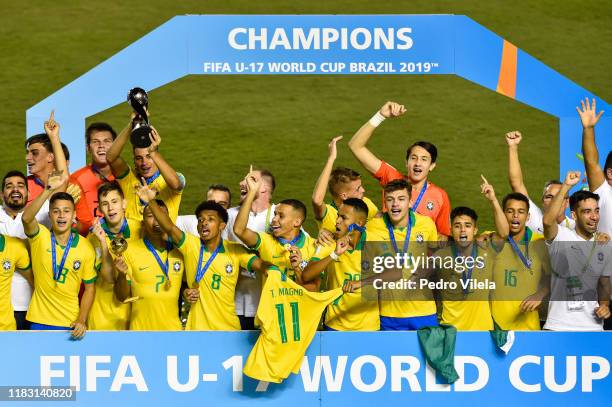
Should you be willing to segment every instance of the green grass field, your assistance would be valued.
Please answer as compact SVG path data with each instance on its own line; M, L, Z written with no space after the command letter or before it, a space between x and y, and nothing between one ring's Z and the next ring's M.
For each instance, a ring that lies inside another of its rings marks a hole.
M363 173L345 145L352 134L388 99L406 104L409 110L403 118L385 122L372 139L371 148L381 157L402 169L406 147L417 139L428 139L439 147L439 161L431 179L448 191L453 205L471 205L482 215L481 229L491 227L490 209L478 192L481 172L496 186L499 197L507 192L505 132L516 129L523 131L522 158L527 185L533 196L538 197L544 181L558 176L558 127L555 118L453 76L191 76L151 92L152 121L163 137L162 153L173 166L186 175L188 184L181 212L190 214L210 183L226 183L237 196L238 183L251 164L269 168L278 178L276 201L290 196L309 203L312 189L326 158L328 140L339 134L345 135L336 164L353 167ZM0 79L4 104L0 112L4 156L0 163L0 174L15 168L24 170L25 110L177 14L411 14L434 13L465 14L517 45L522 49L608 101L612 100L612 76L610 72L612 49L612 5L608 1L397 1L389 2L341 1L244 2L232 1L185 1L175 4L158 0L139 3L114 1L98 2L2 2ZM130 110L126 103L88 119L109 121L118 131L125 123ZM363 181L370 196L379 202L379 189L367 174ZM307 227L311 232L315 224L309 219Z

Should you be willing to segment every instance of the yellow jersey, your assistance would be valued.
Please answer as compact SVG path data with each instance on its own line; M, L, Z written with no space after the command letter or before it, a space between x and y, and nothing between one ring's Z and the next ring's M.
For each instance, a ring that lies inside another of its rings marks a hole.
M443 281L446 285L439 292L442 305L440 323L454 326L457 330L476 331L484 331L493 330L493 326L489 298L490 294L489 285L493 280L494 252L487 248L479 247L474 243L472 254L466 257L459 257L463 263L456 262L457 256L453 248L446 247L436 252L435 257L441 259L443 267L438 270L437 276L439 281ZM469 279L472 283L468 286L462 286L462 277L465 285ZM469 257L474 258L469 260L471 264L464 264ZM471 272L467 265L472 265ZM485 286L478 286L479 282ZM450 267L444 267L445 263Z
M336 230L336 224L338 216L338 209L334 201L331 202L333 203L325 205L325 211L323 217L319 220L315 219L316 222L319 229L323 228L333 232ZM368 209L368 220L374 218L379 211L376 205L367 197L363 197L362 200L367 205Z
M91 330L127 330L129 326L129 320L131 304L124 304L118 300L114 294L113 285L104 281L104 279L99 277L96 281L96 295L89 314L88 321L88 328ZM122 230L121 234L128 243L128 248L132 241L140 239L141 222L130 219L126 219L125 227ZM88 238L94 248L96 255L96 270L100 272L102 252L98 238L93 233L89 233ZM110 251L110 242L117 235L111 232L106 223L100 223L106 234L106 242ZM111 256L114 260L115 257L111 250Z
M127 208L125 212L125 216L130 219L134 219L138 221L142 220L144 207L136 193L136 186L140 185L140 180L131 168L123 176L116 178L123 191L127 204ZM161 174L158 172L148 180L148 185L152 186L159 192L157 198L162 200L167 206L170 218L175 222L177 218L182 195L182 189L177 191L170 188ZM183 180L185 179L181 173L176 174Z
M183 279L184 267L183 255L176 249L168 248L160 249L155 247L155 251L164 264L167 260L170 285L168 285L166 276L156 259L153 253L149 251L143 239L139 239L130 242L127 249L123 255L129 268L128 273L132 296L139 297L132 304L129 330L182 330L182 325L179 316L178 303L181 285Z
M14 310L11 301L11 286L13 274L17 270L26 270L31 267L29 254L24 241L15 237L11 237L0 234L0 263L1 267L0 274L0 330L16 330L16 322L14 316Z
M292 373L298 373L305 353L316 332L323 311L327 305L343 293L341 288L321 293L308 291L290 279L286 275L276 268L270 268L263 289L256 317L256 321L261 328L261 333L247 360L243 370L244 374L255 379L269 382L280 383Z
M525 313L520 311L520 304L524 299L538 291L540 280L544 275L550 275L551 269L550 261L544 239L534 240L531 230L527 228L523 241L517 243L519 249L531 262L531 267L527 268L509 242L505 241L501 248L493 245L494 249L498 252L493 271L493 276L496 287L492 294L492 314L495 321L503 330L540 330L540 318L537 310ZM528 246L528 253L525 251Z
M365 299L360 289L351 293L344 293L328 305L325 318L325 325L337 331L376 331L380 330L379 310L378 301ZM346 281L357 281L361 280L362 252L367 232L364 232L354 250L348 250L341 255L338 261L334 261L327 267L328 289L342 288ZM311 260L318 260L316 257Z
M380 315L386 317L403 318L436 314L436 306L431 290L426 287L421 289L385 289L380 291ZM408 248L407 252L414 258L421 257L424 261L428 253L427 242L436 242L438 238L435 224L432 219L410 210L409 214L411 227ZM388 228L392 228L398 251L403 251L408 229L407 227L394 227L386 213L382 217L372 219L366 224L367 240L373 242L385 242L382 246L383 256L396 256L396 249L390 244L391 240ZM403 272L402 279L409 280L413 276L410 269L406 268Z
M29 237L35 288L26 317L29 321L42 324L64 327L68 327L78 318L79 310L79 292L81 283L92 284L96 281L95 258L95 251L88 240L79 236L77 232L72 230L73 240L58 281L54 280L52 261L52 255L51 232L44 226L39 224L39 231L34 235ZM58 268L66 248L56 242L56 259Z
M195 281L198 268L203 269L213 254L207 250L200 238L184 232L182 239L176 246L183 255L186 267L186 278L189 288L199 288L199 300L191 306L185 330L222 330L227 331L240 330L240 323L235 311L234 297L240 269L251 271L251 264L257 257L240 244L223 240L220 248L199 282Z
M274 265L277 267L290 278L295 281L296 277L289 258L290 254L288 248L272 235L266 232L257 232L258 238L256 245L252 249L257 250L261 259ZM297 240L294 245L300 249L301 254L303 261L310 261L312 257L322 258L326 257L334 250L334 246L320 246L316 244L316 240L300 231Z

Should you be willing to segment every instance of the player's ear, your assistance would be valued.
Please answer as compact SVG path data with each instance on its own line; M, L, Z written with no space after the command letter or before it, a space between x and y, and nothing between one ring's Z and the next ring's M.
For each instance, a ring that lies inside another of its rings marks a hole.
M574 211L570 211L571 218L575 221L577 220L577 216L575 212Z
M432 163L430 166L429 170L430 172L433 171L436 166L436 163Z
M224 229L225 231L225 229L227 225L223 220L220 220L219 226L219 230L220 234Z
M478 227L476 226L474 226L474 238L478 236Z

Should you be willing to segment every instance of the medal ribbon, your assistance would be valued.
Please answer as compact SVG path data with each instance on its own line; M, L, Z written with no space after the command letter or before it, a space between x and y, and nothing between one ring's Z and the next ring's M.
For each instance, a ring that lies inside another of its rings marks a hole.
M118 235L123 235L128 225L127 220L124 216L124 219L122 225L120 229L117 233L113 233L108 227L106 222L104 218L103 217L100 221L101 225L103 225L107 226L104 230L111 239L117 236Z
M407 230L405 240L404 239L403 252L401 253L407 253L411 234L412 224L410 214L411 216L411 209L409 209L408 214ZM391 242L396 253L400 252L399 251L397 245L396 239L395 239L393 226L390 221L386 224Z
M220 250L223 246L223 242L222 238L220 242L215 250L214 250L204 266L201 269L200 267L202 263L204 251L205 251L205 243L201 242L199 257L197 265L197 271L195 281L197 284L201 280L211 265Z
M524 256L519 247L512 237L510 235L507 239L511 246L513 250L518 256L523 264L524 264L526 268L531 269L532 262L529 258L528 250L529 250L530 231L527 229L525 232L525 236L523 240L525 247L525 254Z
M463 294L465 295L469 294L469 290L468 286L467 281L471 280L472 272L473 272L474 264L472 267L467 270L467 275L465 269L462 273L462 275L461 279L464 283L465 284L465 288L463 288ZM477 245L474 243L472 243L472 251L471 256L474 260L475 259L477 255ZM458 251L455 245L452 246L453 257L456 259L459 255Z
M169 242L166 242L166 247L167 255L165 265L157 253L157 251L153 245L148 239L144 238L143 240L148 250L152 253L156 260L159 266L169 282L169 277L168 273L169 267L169 259L168 261L169 254L170 249L171 251L171 246Z
M427 181L426 181L417 198L411 208L412 210L416 211L427 189L428 185Z
M74 234L71 232L59 266L58 266L56 262L57 258L56 247L57 242L54 234L52 231L51 236L52 259L53 275L53 279L58 282L60 277L63 269L73 242Z
M91 167L92 171L96 173L104 182L113 182L107 178L100 172L99 168L92 164Z

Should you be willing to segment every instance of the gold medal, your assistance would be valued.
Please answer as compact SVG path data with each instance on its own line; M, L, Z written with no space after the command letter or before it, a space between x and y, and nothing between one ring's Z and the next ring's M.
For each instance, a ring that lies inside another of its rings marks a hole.
M193 285L192 283L192 288L199 288L199 283L196 281L194 281Z
M283 246L285 249L285 250L290 251L291 245L288 243Z
M169 290L171 287L171 283L169 279L167 278L164 286L165 290Z

